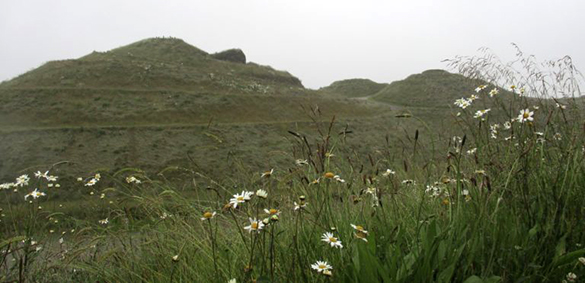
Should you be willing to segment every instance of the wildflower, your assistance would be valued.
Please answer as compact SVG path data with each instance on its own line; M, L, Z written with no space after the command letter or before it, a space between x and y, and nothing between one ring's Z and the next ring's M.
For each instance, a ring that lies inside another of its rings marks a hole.
M475 174L485 175L486 174L485 170L475 170Z
M325 157L330 158L335 156L333 153L327 152L325 153Z
M394 175L395 173L396 172L390 169L387 169L382 175L386 177L389 177L390 175Z
M14 187L20 186L21 187L25 186L29 184L30 179L27 174L23 175L22 175L17 178L16 179L16 183L15 181Z
M321 273L324 275L330 277L332 276L332 274L331 270L325 270Z
M474 118L481 118L491 110L492 109L486 109L484 110L479 110L475 113Z
M378 194L377 193L377 188L373 187L369 187L366 189L366 193L374 195Z
M295 202L294 203L294 211L298 211L297 210L306 208L306 207L308 203L304 201L300 201L299 203Z
M97 184L98 180L99 179L93 178L91 179L86 183L85 184L84 186L95 186L93 185Z
M482 90L488 87L486 86L488 85L481 85L479 86L475 89L476 94L477 93L478 93Z
M438 186L427 185L425 191L425 193L429 194L432 197L437 197L441 195L441 188L437 187Z
M491 138L495 139L497 138L498 130L500 127L500 125L498 124L492 124L494 125L490 125L490 130Z
M475 100L479 99L479 97L473 94L472 94L469 99L470 103L471 102Z
M178 262L179 255L177 255L179 254L175 255L172 257L172 261L174 262Z
M324 177L328 179L332 179L336 176L335 174L331 172L328 172L324 174Z
M38 171L34 173L34 176L38 179L43 178L47 178L48 176L49 171L47 171L43 173L42 173L39 171Z
M215 218L216 213L215 211L213 212L205 211L207 212L203 213L202 217L200 219L203 221L207 220L211 220L214 216Z
M442 204L445 205L449 205L450 203L449 199L448 198L444 198L442 201Z
M37 189L36 189L32 192L24 196L24 199L27 200L27 198L32 196L34 200L35 199L36 199L40 197L41 196L45 196L46 194L42 192L39 192L37 187Z
M250 200L252 195L255 193L247 191L242 191L241 194L235 194L231 200L230 198L230 203L231 205L234 209L237 208L238 204L243 203Z
M262 198L266 199L268 195L268 194L265 190L261 189L257 190L255 194L259 197Z
M271 208L273 209L264 209L264 212L272 216L275 215L279 215L280 213L281 212L277 209Z
M471 105L472 101L464 98L459 98L461 99L458 99L453 103L457 106L463 109L465 109Z
M235 278L231 279L226 283L237 283L237 282Z
M361 239L366 242L367 242L366 236L367 238L368 231L363 228L363 227L358 225L350 224L352 227L352 228L356 230L355 237L359 239Z
M101 193L100 198L100 199L104 199L106 197L105 193Z
M109 222L108 218L104 218L106 219L99 220L98 223L103 225L107 225Z
M465 201L470 201L471 199L471 197L468 190L467 189L463 189L461 193L463 193L461 194L465 197Z
M566 109L566 106L562 104L556 103L556 107L562 110Z
M300 166L307 165L309 164L307 160L299 159L298 159L295 161L296 165Z
M0 184L0 189L10 189L12 187L16 186L15 183L2 183L4 184Z
M562 138L562 135L559 133L555 133L553 137L555 140L559 140L559 142Z
M331 232L326 232L322 235L322 239L321 240L331 245L331 247L343 248L343 246L340 240L336 237L335 238Z
M536 105L534 105L533 108L535 110L539 110L540 107Z
M341 183L345 183L345 180L341 178L340 177L339 175L335 175L333 179Z
M533 118L534 112L533 112L528 109L523 109L525 110L521 110L520 114L517 119L520 123L528 122L533 121Z
M504 125L504 129L507 130L508 130L512 127L511 122L507 121L502 125Z
M319 273L321 273L325 271L330 271L332 268L331 264L330 266L326 261L315 261L317 262L313 264L312 263L311 268L315 270Z
M126 178L126 182L129 183L133 183L138 184L142 183L140 182L142 181L133 176L130 176Z
M274 171L274 169L271 169L271 170L264 172L261 174L261 178L265 177L267 178L271 177Z
M412 185L410 184L414 185L415 183L415 181L411 179L406 179L402 181L402 184L408 185Z
M577 275L575 273L569 272L566 276L567 281L571 282L575 282L577 279Z
M492 89L489 93L489 96L492 97L496 96L499 92L497 88Z
M469 155L472 155L476 153L477 152L477 148L474 148L467 151L468 156Z
M249 217L250 225L243 228L249 231L250 233L254 231L256 232L260 232L265 225L262 221L258 221L255 217L254 219L250 218Z
M526 89L524 88L526 87L521 87L520 90L520 95L523 95L524 94Z
M579 257L578 259L581 264L585 265L585 257Z
M58 244L63 244L64 240L63 238L60 238L58 242L60 243Z
M77 180L78 182L82 182L83 180L83 178L82 177L78 177Z
M515 85L511 85L509 88L510 91L514 92L516 88L516 86Z

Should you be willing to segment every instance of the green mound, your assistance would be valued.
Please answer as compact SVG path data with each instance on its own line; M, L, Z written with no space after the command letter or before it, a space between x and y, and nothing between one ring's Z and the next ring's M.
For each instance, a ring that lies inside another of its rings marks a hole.
M427 70L420 74L414 74L403 80L394 82L388 85L373 96L374 100L398 105L424 107L450 107L455 99L468 96L474 93L473 91L478 85L487 84L482 81L470 79L458 74L453 74L443 70Z
M289 93L291 89L302 89L303 86L299 79L286 72L274 70L273 68L252 63L242 64L241 54L231 51L220 56L231 60L218 60L207 53L179 39L171 38L155 38L140 41L105 52L94 52L78 59L48 62L40 67L11 80L0 84L1 88L86 88L165 89L214 92L278 94L284 92Z
M371 80L367 79L350 79L346 80L337 81L326 87L320 89L320 91L338 96L351 98L354 97L363 97L370 96L378 92L388 85L387 84L377 83Z

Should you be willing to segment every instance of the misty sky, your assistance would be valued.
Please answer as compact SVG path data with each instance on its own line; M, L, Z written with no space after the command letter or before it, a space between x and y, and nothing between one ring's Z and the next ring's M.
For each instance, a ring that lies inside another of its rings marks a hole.
M352 78L368 78L380 82L390 82L427 69L447 67L440 61L458 55L476 55L479 47L489 47L505 59L511 59L514 51L509 43L515 42L527 53L536 55L540 59L556 59L570 54L577 66L585 70L585 0L529 1L501 0L483 1L461 0L362 0L358 1L330 0L323 1L287 0L212 0L198 1L110 0L90 1L76 0L58 1L0 0L0 82L37 67L49 60L76 58L94 51L104 51L150 37L161 36L177 37L208 52L215 52L231 48L242 48L250 61L287 71L300 78L306 87L319 88L337 80Z

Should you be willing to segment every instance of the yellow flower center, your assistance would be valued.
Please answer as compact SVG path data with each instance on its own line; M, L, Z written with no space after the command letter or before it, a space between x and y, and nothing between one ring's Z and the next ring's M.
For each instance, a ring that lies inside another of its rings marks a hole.
M255 230L258 229L258 222L252 222L251 224L251 228Z
M269 212L272 216L273 215L277 213L279 211L275 209L270 209Z
M334 173L328 172L324 174L324 177L330 179L331 179L336 175L332 174Z
M213 214L210 212L205 212L203 215L203 217L209 219L213 217Z
M331 237L330 236L329 241L334 243L338 241L337 238L333 237Z
M321 264L317 267L319 267L319 269L324 269L327 267L325 265Z
M244 197L242 196L240 196L236 198L238 199L236 200L240 201L244 201Z
M357 227L356 225L356 230L358 231L362 231L365 229L363 227L358 225Z
M523 115L523 119L524 117L525 119L529 117L529 113L525 112Z

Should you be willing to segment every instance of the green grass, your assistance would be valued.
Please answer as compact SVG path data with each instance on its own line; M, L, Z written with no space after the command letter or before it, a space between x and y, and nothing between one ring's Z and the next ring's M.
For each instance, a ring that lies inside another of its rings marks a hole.
M377 83L368 79L349 79L347 80L337 81L326 87L320 89L321 92L330 93L335 96L339 96L351 98L364 97L370 96L375 94L384 88L388 84L383 84Z
M472 80L442 71L428 71L388 85L367 99L340 98L354 93L352 81L340 88L340 94L302 89L292 76L261 66L213 60L206 53L180 41L153 39L100 54L93 54L72 62L50 64L1 86L0 171L7 182L24 173L31 177L29 185L0 190L0 281L79 282L225 282L234 278L239 282L559 282L574 273L579 279L585 277L585 234L582 201L585 197L585 136L582 98L559 98L565 109L543 95L551 93L533 86L556 85L555 91L565 93L565 84L542 84L526 80L527 92L543 94L530 97L504 91L494 97L473 91L478 84L498 85L499 78L482 77ZM168 62L169 67L137 84L135 63ZM235 208L227 205L236 193L266 190L267 198L255 196ZM212 79L197 80L196 64L217 68ZM503 126L524 109L534 111L534 121L513 121L509 130ZM310 266L322 259L332 266L331 277L313 270ZM464 110L456 107L453 100L475 94L480 97ZM268 219L261 231L248 233L249 218ZM32 177L36 169L60 177L56 183ZM320 239L328 231L344 245L336 249ZM80 70L79 77L62 85L58 79L72 70ZM36 188L47 195L24 201L24 197ZM277 220L263 211L270 208L281 210ZM483 120L474 117L477 110L491 109ZM99 173L102 177L93 187L84 185ZM362 225L369 233L360 235L351 225ZM217 212L214 218L201 221L206 212ZM126 182L132 176L143 181L139 184ZM187 58L182 64L172 52ZM295 210L297 203L307 202L303 209ZM104 78L108 65L114 71ZM270 177L260 175L273 168ZM491 70L482 62L479 69ZM500 125L495 134L491 126Z
M171 167L152 178L133 169L104 174L96 186L71 185L83 195L84 203L73 205L63 198L64 207L59 207L58 189L47 189L44 181L34 185L49 194L29 204L19 204L30 189L20 188L17 193L6 190L5 194L13 199L3 213L22 216L3 218L5 235L4 250L11 249L4 260L5 280L61 281L66 280L120 282L140 281L159 282L179 281L200 282L225 282L235 277L240 282L308 281L359 282L466 282L559 281L570 272L585 277L585 268L578 258L585 256L583 206L585 179L584 134L578 123L565 123L561 111L572 111L571 117L579 120L577 104L563 110L542 101L532 123L515 122L510 130L501 129L496 139L491 138L487 123L502 123L503 116L495 115L482 123L465 112L458 120L459 130L466 135L464 143L453 143L450 138L436 136L434 148L420 136L404 142L403 151L382 146L377 150L362 153L350 142L361 138L336 135L344 128L343 124L321 122L315 125L313 137L301 133L288 139L287 165L266 164L265 169L276 168L269 178L260 176L261 171L250 171L245 159L232 163L232 174L211 178L198 166ZM271 220L259 233L243 230L251 218L265 219L264 207L279 209L278 221ZM268 191L266 200L257 196L235 208L224 208L234 193L260 189ZM318 260L324 260L333 266L331 278L317 272L310 267ZM324 232L331 232L344 245L335 249L320 239ZM363 226L367 231L367 243L358 237L351 224ZM515 98L517 109L531 107L533 99ZM126 176L137 176L143 184L126 184ZM200 221L205 211L218 212L213 219ZM326 177L325 172L332 172L344 179L344 183ZM294 211L295 204L304 200L308 205L303 209ZM19 236L31 237L39 243L21 242ZM295 165L295 159L307 160L309 165ZM82 206L93 214L86 216L78 212ZM97 220L108 218L109 224L99 224ZM394 170L395 174L383 175L387 168ZM544 132L544 143L535 132ZM538 119L552 112L551 119ZM504 138L514 132L513 141ZM415 184L405 184L403 180L414 180ZM61 232L64 243L57 243Z

